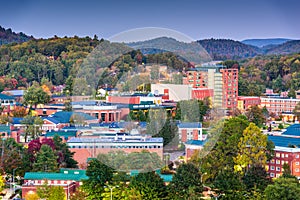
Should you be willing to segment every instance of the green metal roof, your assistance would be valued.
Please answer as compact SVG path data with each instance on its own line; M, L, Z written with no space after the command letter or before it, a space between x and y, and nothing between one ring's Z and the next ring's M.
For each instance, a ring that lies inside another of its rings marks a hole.
M88 178L89 177L85 175L86 170L72 169L60 169L60 171L59 173L37 172L26 172L24 178L26 180L67 180L76 181L87 180Z
M1 133L5 132L9 134L11 133L10 128L10 126L4 125L0 125L0 132L3 132Z

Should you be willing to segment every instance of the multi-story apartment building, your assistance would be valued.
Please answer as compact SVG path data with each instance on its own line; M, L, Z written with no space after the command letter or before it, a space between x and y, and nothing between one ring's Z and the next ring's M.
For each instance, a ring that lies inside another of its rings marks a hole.
M238 68L236 67L229 68L225 66L221 65L205 65L188 70L186 75L183 79L183 84L188 84L195 88L208 88L214 90L213 97L213 104L215 107L219 107L227 109L232 109L237 107L238 87Z

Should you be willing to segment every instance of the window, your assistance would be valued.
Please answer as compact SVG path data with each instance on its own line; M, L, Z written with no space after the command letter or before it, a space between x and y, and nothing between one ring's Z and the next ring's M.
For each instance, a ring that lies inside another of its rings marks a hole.
M297 165L299 165L299 162L294 163Z
M280 153L276 153L276 157L280 157Z
M282 154L281 157L284 158L285 156L285 154Z
M272 158L271 163L274 164L275 162L274 158L273 160Z
M299 154L296 154L296 158L299 158Z
M299 172L299 168L297 168L296 167L295 172Z
M273 170L276 168L273 166L271 166L270 169Z
M280 167L276 167L276 171L280 171Z
M276 164L280 164L280 160L277 159L276 162Z
M288 158L288 154L285 154L285 157Z

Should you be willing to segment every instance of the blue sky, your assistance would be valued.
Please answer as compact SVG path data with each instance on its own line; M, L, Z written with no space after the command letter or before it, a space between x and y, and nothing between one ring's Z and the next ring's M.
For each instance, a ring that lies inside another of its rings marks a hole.
M7 28L11 28L16 32L23 32L38 38L43 37L43 38L52 37L55 35L62 36L92 36L96 34L101 38L108 38L123 31L136 28L149 27L159 27L171 29L181 32L194 39L212 38L227 38L237 40L241 40L251 38L266 38L283 37L287 38L300 39L300 30L299 25L300 13L298 10L300 5L300 1L296 0L184 0L180 1L176 0L109 0L68 0L64 1L54 0L49 1L45 0L39 1L25 0L21 1L15 0L1 2L0 13L0 26Z

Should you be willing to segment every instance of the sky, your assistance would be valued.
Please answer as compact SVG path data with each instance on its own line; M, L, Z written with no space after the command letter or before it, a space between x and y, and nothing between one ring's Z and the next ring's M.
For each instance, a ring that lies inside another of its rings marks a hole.
M283 38L300 39L300 30L299 25L300 13L298 9L300 5L300 1L296 0L180 0L72 0L44 0L40 1L26 0L10 0L8 1L2 1L0 5L0 25L5 28L10 28L16 32L21 32L39 38L48 38L56 35L61 37L66 36L89 36L93 37L95 34L100 38L108 39L122 32L134 29L140 29L144 27L157 27L174 30L196 40L208 38L222 38L238 40L253 38Z

